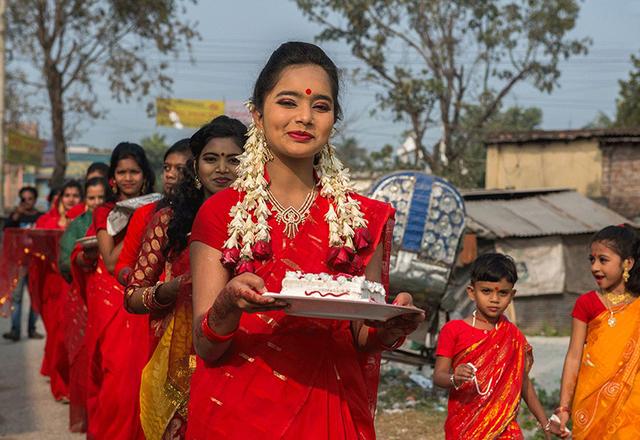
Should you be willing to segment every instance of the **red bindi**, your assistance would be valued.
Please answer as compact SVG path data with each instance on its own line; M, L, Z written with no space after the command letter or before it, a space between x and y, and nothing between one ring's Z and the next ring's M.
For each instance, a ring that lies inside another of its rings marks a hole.
M311 89L307 88L305 91L305 92L307 95L311 95L312 91Z

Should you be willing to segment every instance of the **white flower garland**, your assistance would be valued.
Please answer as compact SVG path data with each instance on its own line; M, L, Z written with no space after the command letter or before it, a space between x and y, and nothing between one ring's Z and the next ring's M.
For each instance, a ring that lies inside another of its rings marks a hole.
M239 156L238 177L231 187L244 194L244 198L231 208L229 215L231 219L228 225L228 237L223 247L227 249L240 248L240 258L253 260L252 247L258 241L270 241L269 227L267 221L271 213L267 206L267 182L264 176L264 168L267 162L273 159L263 134L252 121L248 134L248 138L243 154ZM325 218L329 227L329 246L355 248L353 240L356 229L366 227L367 223L360 209L360 203L351 197L352 190L348 171L336 156L334 147L328 144L322 150L316 171L320 178L318 184L321 188L320 195L329 199L330 203Z

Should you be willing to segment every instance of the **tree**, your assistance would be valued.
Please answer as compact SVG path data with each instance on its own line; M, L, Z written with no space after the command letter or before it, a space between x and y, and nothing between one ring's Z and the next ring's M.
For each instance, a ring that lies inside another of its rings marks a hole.
M150 136L145 137L141 139L140 144L144 150L151 166L156 176L156 191L160 188L162 184L161 176L164 163L164 155L169 147L166 141L166 136L155 133Z
M593 120L583 126L583 129L604 129L612 127L615 124L607 114L600 110L596 115Z
M184 0L138 0L134 2L123 0L21 0L9 2L7 12L7 47L13 57L11 76L20 79L23 86L46 92L51 122L51 134L55 149L55 166L51 181L52 185L59 185L63 181L67 163L66 146L79 121L101 117L105 112L99 107L94 87L99 78L106 80L114 98L119 101L146 96L155 87L168 92L173 81L165 73L168 63L151 61L146 55L153 49L160 57L177 54L186 49L191 50L190 41L198 35L193 26L179 18L185 11ZM78 118L75 125L72 118Z
M358 145L358 140L352 137L346 137L348 138L341 139L336 142L336 152L341 161L345 164L346 167L353 171L367 171L371 170L371 163L368 152L365 148Z
M467 188L471 187L480 188L484 187L484 181L486 169L486 155L485 140L493 135L502 132L527 131L539 129L543 119L542 109L535 107L527 107L514 106L502 111L498 111L488 118L481 128L478 128L477 119L483 117L483 109L478 106L467 106L461 121L461 127L460 134L465 138L459 142L464 142L467 147L461 158L446 169L443 175L456 185Z
M527 81L543 92L551 92L560 78L559 61L587 52L588 39L571 39L566 35L574 28L579 9L577 0L487 0L483 1L449 0L295 0L302 12L312 21L324 27L318 37L319 41L344 41L350 46L352 54L364 63L364 68L354 72L356 78L377 84L381 90L376 97L381 109L390 109L396 121L408 121L416 144L415 161L425 160L433 172L441 174L462 159L474 136L464 136L463 130L479 131L498 112L504 99L518 83ZM440 130L440 139L432 146L424 145L425 134L432 129ZM472 126L462 126L466 111L472 107L479 110Z
M619 92L619 96L616 103L617 107L616 111L615 126L620 127L640 127L640 56L631 55L631 60L633 65L633 69L629 74L628 80L620 80L619 83L620 88Z

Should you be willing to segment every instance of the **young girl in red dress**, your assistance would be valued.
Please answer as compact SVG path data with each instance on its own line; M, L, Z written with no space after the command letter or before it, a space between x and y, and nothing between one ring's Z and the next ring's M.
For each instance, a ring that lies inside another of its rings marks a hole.
M164 202L165 206L155 213L143 235L142 246L129 283L125 291L125 307L133 313L149 313L151 336L151 359L143 371L141 387L141 419L146 440L173 439L183 439L186 431L186 415L193 356L191 332L192 320L191 282L187 241L196 213L204 201L217 192L228 187L235 179L239 156L243 151L247 129L240 121L224 116L219 116L198 130L189 140L194 160L190 160L179 185L170 192ZM159 243L159 249L154 249L153 242Z
M252 124L233 187L208 198L198 213L193 226L190 247L193 294L194 345L198 358L191 385L187 439L375 439L374 418L381 350L395 346L425 318L421 310L391 320L380 327L370 327L363 322L293 317L284 313L285 302L262 296L263 291L279 292L285 271L347 273L386 283L394 211L389 205L360 196L351 191L347 175L329 143L330 133L340 113L337 67L318 46L295 42L282 44L272 55L257 80L253 93ZM412 305L411 295L402 292L396 298L396 304Z
M72 180L66 183L61 189L59 196L55 199L49 212L39 217L32 232L32 239L39 242L38 247L42 249L48 247L50 251L42 254L40 258L32 258L29 271L29 289L32 300L41 314L46 333L45 350L41 370L42 375L49 376L51 392L56 400L68 400L69 394L69 373L68 354L65 344L65 310L67 303L70 286L64 279L58 270L57 253L59 246L59 240L70 219L67 216L67 212L82 201L82 188L77 181ZM41 229L56 230L56 232L50 231L37 231ZM46 242L49 246L43 246Z
M105 203L94 210L93 223L87 232L87 236L97 235L99 258L94 270L90 270L85 282L88 316L85 340L90 369L87 397L87 408L88 418L87 437L97 439L130 439L143 438L139 417L139 392L140 374L147 360L148 339L147 334L148 320L143 316L129 314L123 307L124 287L111 275L119 255L126 229L111 237L107 231L107 217L118 201L130 199L153 192L154 176L143 149L139 145L130 143L119 143L112 153L109 174L112 190ZM85 250L79 251L72 259L86 260Z

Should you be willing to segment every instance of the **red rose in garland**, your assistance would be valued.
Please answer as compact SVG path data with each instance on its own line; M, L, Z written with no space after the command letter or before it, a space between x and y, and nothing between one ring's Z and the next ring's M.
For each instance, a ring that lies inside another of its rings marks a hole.
M361 252L359 251L364 251L369 249L373 241L370 232L367 228L358 228L355 232L354 236L353 241L356 251Z
M345 273L349 273L351 268L351 263L355 254L353 250L347 247L344 246L340 247L331 247L329 251L327 261L327 265L332 268L336 271Z
M252 260L242 260L236 267L235 271L235 275L239 275L246 272L253 273L255 273L255 268L254 264Z
M237 248L227 248L222 250L222 255L220 261L224 267L231 270L235 268L240 258L240 250Z
M255 243L252 249L253 256L256 260L263 261L270 259L272 255L272 250L271 243L268 241L262 240Z

